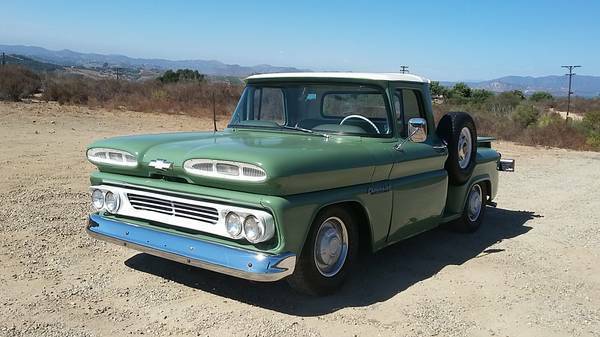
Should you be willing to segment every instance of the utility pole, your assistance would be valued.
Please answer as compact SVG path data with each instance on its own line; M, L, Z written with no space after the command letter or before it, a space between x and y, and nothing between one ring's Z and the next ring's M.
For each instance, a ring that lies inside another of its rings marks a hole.
M116 78L118 82L119 79L119 67L117 67L116 70Z
M400 68L401 68L400 71L402 74L405 74L409 72L408 70L408 66L406 65L401 65Z
M571 96L573 93L571 87L572 89L572 76L577 74L573 73L573 69L581 67L580 65L566 65L560 67L565 68L569 70L569 73L568 73L564 75L569 76L568 93L568 98L567 111L566 116L568 117L569 116L570 108Z

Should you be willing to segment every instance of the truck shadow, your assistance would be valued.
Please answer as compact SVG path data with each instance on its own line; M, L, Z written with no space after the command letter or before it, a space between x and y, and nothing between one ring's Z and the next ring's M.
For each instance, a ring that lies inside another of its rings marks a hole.
M283 313L302 316L314 316L333 312L346 307L361 307L388 300L393 296L419 282L428 279L445 267L451 265L460 265L471 259L495 253L502 253L505 249L489 248L494 244L526 233L532 228L525 225L529 220L542 216L529 211L515 211L488 207L485 222L477 233L469 234L459 234L440 228L424 233L362 258L358 262L355 271L340 291L330 296L318 298L298 294L292 291L285 281L270 283L251 282L192 267L141 253L130 258L124 263L130 268L155 275L191 287L220 296Z

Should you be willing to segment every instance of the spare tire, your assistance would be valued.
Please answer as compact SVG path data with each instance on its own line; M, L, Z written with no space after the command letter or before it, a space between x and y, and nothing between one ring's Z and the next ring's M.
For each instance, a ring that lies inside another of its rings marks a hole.
M454 185L461 185L468 181L472 173L475 166L477 146L477 134L474 121L470 115L464 112L450 112L444 115L438 124L437 131L437 135L447 144L448 150L448 156L445 167L448 172L450 183Z

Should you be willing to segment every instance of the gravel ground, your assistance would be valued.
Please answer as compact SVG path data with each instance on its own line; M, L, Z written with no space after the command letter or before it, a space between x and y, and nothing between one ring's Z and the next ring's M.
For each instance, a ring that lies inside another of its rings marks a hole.
M0 336L106 336L111 335L262 336L600 336L600 154L528 147L503 142L494 144L505 156L517 159L517 173L502 173L497 208L489 208L483 228L473 235L461 235L438 229L395 245L360 261L360 274L354 275L338 294L323 298L311 298L292 293L285 282L266 284L248 282L164 260L91 239L85 234L84 226L89 209L88 174L95 168L84 159L85 145L98 138L124 134L186 130L210 129L212 121L184 116L96 110L45 103L0 103L0 163L4 171L0 178L0 323Z

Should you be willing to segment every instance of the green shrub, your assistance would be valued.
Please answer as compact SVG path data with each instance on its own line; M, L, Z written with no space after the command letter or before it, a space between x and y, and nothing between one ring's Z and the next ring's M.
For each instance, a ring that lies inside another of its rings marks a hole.
M600 111L595 111L586 113L582 121L582 125L585 130L587 134L587 138L586 142L593 148L600 149Z
M595 112L590 112L586 113L584 117L582 122L585 128L592 132L600 133L600 111L593 111Z
M529 98L530 100L535 102L548 101L553 100L553 96L550 93L542 91L537 91L539 92L534 92Z
M538 127L548 127L550 124L560 122L564 120L558 114L554 113L547 113L542 115L541 115L538 120Z
M586 138L586 143L592 147L592 148L597 150L600 149L600 133L595 133L597 134L592 134L588 135L587 140Z
M512 115L512 119L523 128L527 128L529 126L537 123L540 116L540 111L534 105L530 104L519 104L516 108Z

